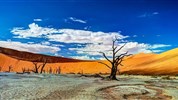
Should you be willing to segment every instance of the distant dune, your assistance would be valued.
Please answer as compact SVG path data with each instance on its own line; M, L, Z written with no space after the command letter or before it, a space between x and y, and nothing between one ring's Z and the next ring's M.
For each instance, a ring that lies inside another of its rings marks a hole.
M7 71L9 66L13 66L12 67L13 72L22 72L22 68L31 69L33 69L33 65L34 66L32 62L42 62L47 59L47 64L45 68L45 72L48 72L51 68L54 74L55 72L56 74L56 70L59 66L60 68L62 73L93 73L110 73L110 69L109 69L105 66L97 62L100 62L98 61L84 60L70 59L72 58L56 57L50 56L25 52L9 49L0 47L0 61L1 71ZM136 54L126 58L123 62L124 66L120 67L121 73L126 74L132 74L153 75L178 75L178 48L159 54L146 54L144 53ZM106 62L108 61L104 61L102 62Z

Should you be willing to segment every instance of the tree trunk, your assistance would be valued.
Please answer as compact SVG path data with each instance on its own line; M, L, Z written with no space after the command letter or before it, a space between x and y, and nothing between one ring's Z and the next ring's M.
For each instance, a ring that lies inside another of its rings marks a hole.
M111 73L109 77L111 80L117 80L116 76L117 70L117 69L113 64L112 70L111 68Z
M38 73L38 68L36 68L34 73Z

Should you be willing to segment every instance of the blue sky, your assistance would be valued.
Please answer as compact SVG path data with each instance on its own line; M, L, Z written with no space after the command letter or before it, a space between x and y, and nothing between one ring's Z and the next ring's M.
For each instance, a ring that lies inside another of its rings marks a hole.
M142 52L147 53L160 53L177 47L178 46L177 42L178 32L177 26L178 22L178 1L174 0L0 0L0 46L14 49L44 54L68 57L76 58L81 59L101 59L101 54L97 53L100 51L104 51L110 56L111 53L108 51L113 37L119 37L119 41L117 45L120 46L127 42L126 46L121 52L129 51L130 53L134 54Z

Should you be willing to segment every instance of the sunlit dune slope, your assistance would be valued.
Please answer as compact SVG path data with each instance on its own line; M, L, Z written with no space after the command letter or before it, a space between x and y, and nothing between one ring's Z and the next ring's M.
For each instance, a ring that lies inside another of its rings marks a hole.
M56 69L60 68L62 73L110 73L110 69L104 65L97 62L101 62L99 61L93 61L79 60L66 58L60 57L56 57L43 55L17 51L15 50L0 48L0 61L1 71L8 71L8 67L12 65L12 70L15 72L21 72L23 67L30 70L33 69L33 65L32 61L43 61L44 58L46 58L50 61L46 64L45 71L47 74L51 68L54 74L55 72L56 74ZM166 75L164 74L173 75L177 75L178 73L178 48L159 54L148 54L142 53L134 55L131 56L126 58L123 62L124 66L120 67L121 73L126 74L134 74L153 75ZM108 63L107 61L101 61L103 62Z
M15 72L22 72L23 67L24 68L31 70L33 69L34 65L32 62L39 62L38 64L39 65L43 64L41 63L40 62L45 62L43 61L47 60L47 63L44 71L48 73L51 68L52 70L53 71L51 72L56 73L56 69L57 69L60 67L62 73L101 73L99 72L105 73L109 71L109 69L102 65L97 62L98 61L80 60L75 59L60 57L56 57L44 55L37 54L26 52L19 51L6 48L0 48L0 66L2 71L8 71L10 65L11 67L12 65L12 71Z
M159 54L155 55L151 54L153 55L146 57L140 57L140 59L128 58L126 62L124 62L125 64L126 65L122 67L122 71L123 73L132 74L141 74L158 75L162 74L160 75L177 75L178 73L178 48ZM135 65L131 63L136 63ZM129 64L130 63L132 64Z
M71 61L67 62L51 63L47 63L45 69L46 72L48 73L51 67L53 73L56 73L56 70L59 66L60 68L62 73L101 73L99 72L105 73L109 71L109 69L95 61L91 62L92 61L86 62L88 61L84 62L83 61L81 62L74 62ZM13 66L12 67L13 72L22 72L22 68L26 68L27 70L30 69L30 70L33 69L33 65L34 66L32 62L28 61L18 60L14 58L12 58L3 54L0 54L0 66L2 67L2 71L8 71L9 66ZM42 64L43 63L39 63L38 65Z

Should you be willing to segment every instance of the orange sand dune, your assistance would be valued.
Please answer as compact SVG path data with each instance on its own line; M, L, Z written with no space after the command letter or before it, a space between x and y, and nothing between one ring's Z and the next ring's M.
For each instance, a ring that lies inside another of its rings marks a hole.
M51 67L53 71L53 73L56 73L56 68L60 67L62 73L93 73L110 73L110 69L105 66L102 64L98 63L98 61L89 61L72 59L59 57L45 56L43 55L30 53L30 57L28 52L22 52L14 50L4 48L0 48L0 61L1 71L7 71L9 66L13 66L12 67L13 72L22 72L22 68L31 69L33 69L33 65L31 61L39 61L43 59L40 59L45 57L49 59L50 59L45 68L45 72L48 72ZM178 75L178 48L159 54L146 54L142 53L138 54L125 58L125 59L123 63L124 66L120 67L121 73L128 74L133 74L152 75ZM103 62L108 63L107 61L103 61ZM39 58L37 59L34 58Z

